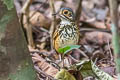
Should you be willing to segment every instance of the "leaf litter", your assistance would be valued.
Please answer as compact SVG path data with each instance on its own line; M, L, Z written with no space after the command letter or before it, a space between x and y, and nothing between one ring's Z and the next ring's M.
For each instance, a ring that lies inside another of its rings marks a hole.
M110 18L108 2L105 0L99 1L101 0L83 0L82 5L82 10L79 24L81 35L82 33L82 38L81 38L79 43L81 46L79 49L82 51L73 50L70 55L79 61L88 59L83 55L81 53L85 54L89 57L89 60L93 60L97 66L105 72L112 76L112 77L116 79L116 71L113 53L113 48L111 42L112 34L111 36L110 26L111 20ZM36 49L30 48L29 48L32 58L34 65L34 67L37 73L39 80L54 80L54 78L56 74L61 68L61 62L59 61L59 57L55 50L53 49L51 49L50 37L49 30L51 25L52 19L51 8L50 10L49 0L34 0L32 4L30 6L30 16L29 14L30 23L32 24L33 34L34 41L36 45ZM57 11L62 7L68 7L72 8L74 12L75 12L77 5L78 2L73 0L55 0L54 3L56 11ZM24 5L25 1L23 0L15 0L15 4L19 18L20 18L21 12L21 10ZM85 80L97 80L93 77L88 76L83 79ZM76 63L69 58L65 58L68 59L70 59L70 65L74 65ZM55 25L59 24L60 20L57 15L56 22L57 24ZM77 75L75 70L73 70L74 74L73 72L74 76L76 76ZM68 66L67 68L68 72L71 71ZM74 77L78 80L84 80L81 78L82 79L78 79L77 77ZM27 23L25 22L27 21L23 21L23 24ZM68 63L66 62L65 62L66 64Z

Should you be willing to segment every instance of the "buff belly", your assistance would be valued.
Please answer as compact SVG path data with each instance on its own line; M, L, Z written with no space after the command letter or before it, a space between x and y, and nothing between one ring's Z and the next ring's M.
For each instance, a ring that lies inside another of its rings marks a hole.
M65 37L67 36L63 37L59 37L56 39L55 46L56 50L58 51L59 48L62 48L68 45L77 45L78 43L79 37L77 36L80 36L76 33L77 34L72 35L74 34L71 34L71 37Z

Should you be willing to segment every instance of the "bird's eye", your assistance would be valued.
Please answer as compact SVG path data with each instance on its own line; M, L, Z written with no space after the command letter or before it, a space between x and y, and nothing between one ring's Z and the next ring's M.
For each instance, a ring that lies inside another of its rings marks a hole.
M68 11L64 11L64 14L68 14Z

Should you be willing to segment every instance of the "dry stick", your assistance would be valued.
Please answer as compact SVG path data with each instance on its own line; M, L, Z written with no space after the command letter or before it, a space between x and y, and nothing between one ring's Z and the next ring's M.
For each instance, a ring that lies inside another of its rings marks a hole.
M27 2L25 4L22 9L22 13L24 16L23 17L25 16L26 18L26 25L24 25L24 26L26 30L27 37L28 41L28 43L31 47L35 48L35 45L33 39L32 30L32 26L29 20L29 8L33 1L34 0L27 0ZM25 18L23 18L23 19L24 19Z
M38 66L34 65L35 70L39 73L37 74L42 74L46 77L48 77L53 80L56 80L51 76L50 76L41 70L40 70Z
M77 49L82 55L88 59L89 58L82 50L78 49Z
M45 5L46 2L47 4L48 0L45 1L41 4L42 5L37 8L39 9Z
M110 46L110 42L108 38L107 40L107 44L110 56L111 60L112 61L113 61L112 50L111 52Z
M51 42L51 50L53 47L52 44L53 46L52 42L52 38L55 26L56 22L56 16L54 16L56 15L52 16L52 23L50 29ZM49 2L52 13L52 14L56 14L55 13L54 0L50 0Z
M76 10L75 18L77 25L79 24L80 14L81 16L82 4L82 0L79 0L78 6Z
M118 80L120 80L120 35L118 25L118 2L117 1L119 0L109 0L110 11L112 23L112 30L111 28L112 32L112 40L114 51L116 66L118 74L118 78L119 76Z
M47 0L41 4L42 5L37 8L39 9L45 5L45 2L46 4L48 0ZM35 15L36 12L40 10L38 10L32 13L34 14L31 15ZM31 18L33 16L30 16L30 20Z

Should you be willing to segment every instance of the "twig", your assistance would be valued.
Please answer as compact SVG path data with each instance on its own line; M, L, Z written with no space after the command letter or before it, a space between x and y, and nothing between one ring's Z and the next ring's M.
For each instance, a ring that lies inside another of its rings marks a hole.
M81 62L80 61L74 58L70 55L68 55L73 61L77 63L77 62Z
M22 13L24 15L22 17L24 17L25 15L26 19L26 25L24 25L24 27L26 30L27 37L28 43L31 47L35 48L35 45L33 40L32 29L32 25L30 24L29 17L29 8L33 1L34 0L27 0L25 4L22 9ZM25 18L21 18L23 19Z
M111 60L112 62L113 60L113 58L112 53L110 47L110 43L109 42L110 42L108 38L107 42L108 42L108 47Z
M22 9L22 13L27 14L29 14L29 8L33 1L34 0L27 0Z
M88 59L89 58L82 50L78 49L77 49L82 55Z
M46 61L59 70L60 70L60 66L56 63L54 62L56 61L53 61L49 58L51 57L46 57Z
M38 66L34 65L35 70L40 74L42 74L46 77L48 77L52 80L56 80L54 78L48 75L44 72L41 70L40 70Z
M111 31L106 29L93 28L80 28L80 32L84 32L82 33L89 32L97 31L102 32L111 33Z
M117 29L118 27L118 5L117 1L119 0L116 0L112 1L114 0L109 0L110 9L111 19L113 23L116 27Z
M39 9L45 5L48 1L49 0L44 1L41 5L41 6L38 7L38 9ZM38 10L37 9L37 11L38 11Z
M39 9L45 5L45 2L46 4L48 0L45 1L41 4L42 5L37 8ZM32 16L33 15L38 11L40 10L38 10L34 12L33 12ZM31 15L30 18L32 17Z
M82 0L79 0L77 10L76 8L76 13L75 18L77 25L78 25L81 13L82 7Z
M52 48L52 38L55 26L56 22L56 16L54 15L55 16L52 15L52 23L50 29L51 42L51 50ZM50 0L49 3L51 8L52 14L55 14L55 13L54 0Z
M49 33L50 32L46 29L41 27L40 29L45 32Z

